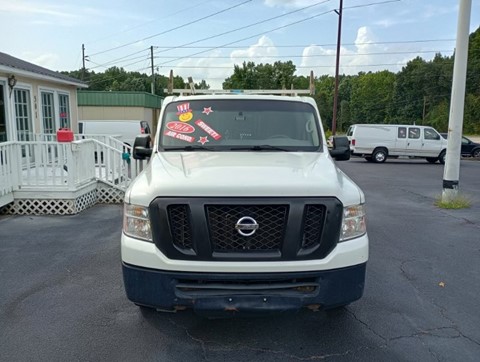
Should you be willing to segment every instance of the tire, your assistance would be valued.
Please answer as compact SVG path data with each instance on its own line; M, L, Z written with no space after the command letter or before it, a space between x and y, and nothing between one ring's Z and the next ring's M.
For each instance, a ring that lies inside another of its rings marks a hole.
M472 157L476 158L480 158L480 148L477 148L471 151L473 152L471 153Z
M368 156L364 157L367 162L373 162L373 158L371 156Z
M432 164L437 162L438 160L438 158L427 157L427 159L426 157L427 162L432 163Z
M386 161L388 154L387 155L387 150L383 148L378 148L380 149L376 149L372 155L373 161L376 163L383 163Z
M440 154L438 158L438 159L441 164L445 164L446 152L444 149Z

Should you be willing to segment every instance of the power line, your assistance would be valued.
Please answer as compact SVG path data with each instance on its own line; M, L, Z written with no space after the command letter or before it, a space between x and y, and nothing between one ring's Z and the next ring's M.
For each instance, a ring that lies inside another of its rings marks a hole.
M184 13L188 11L198 7L212 1L213 0L207 0L195 5L184 8L181 9L165 16L160 18L145 22L136 26L131 27L111 34L99 39L98 39L88 44L94 44L117 35L131 31L138 28L143 27L154 22L157 22L163 19L166 19L170 17L180 13Z
M146 37L142 39L131 42L118 46L102 51L89 55L94 56L115 50L147 40L179 29L193 24L214 16L228 11L245 4L253 0L246 0L242 2L224 9L196 19L187 22L173 28L168 29L159 33Z
M456 39L424 39L420 40L391 41L369 42L345 43L341 44L350 46L359 45L366 45L373 44L371 45L390 44L397 44L416 43L439 42L454 42ZM336 43L328 43L324 44L318 44L296 45L275 45L275 47L280 48L302 48L314 46L319 46L323 47L336 46ZM216 46L183 46L180 48L189 49L209 49ZM221 46L221 48L226 49L236 49L243 48L248 45L238 45L236 46ZM163 49L176 49L180 47L174 46L170 47L166 46L156 46L156 48ZM256 47L272 47L269 45L256 45Z
M294 25L313 19L331 12L336 11L333 9L327 11L305 18L285 25L269 30L235 41L224 44L220 46L213 47L210 49L195 53L190 55L186 57L202 54L209 51L217 49L224 46L228 46L242 41L257 37L258 36L267 34L277 30L283 29L288 27ZM357 7L367 7L378 4L383 4L401 1L402 0L390 0L376 3L372 3L359 6ZM161 65L167 64L172 62L176 60L180 60L186 58L184 57L179 57L179 58L167 61L160 64Z
M156 52L157 54L164 52L168 50L181 48L204 41L212 39L228 34L232 33L249 28L255 26L293 14L325 3L331 0L323 0L308 6L292 11L279 15L269 18L244 26L214 35L197 40L177 46L171 47L168 49Z
M155 52L160 53L173 49L179 48L207 40L208 40L224 35L235 32L241 30L277 19L301 11L326 3L331 0L323 0L308 6L286 13L273 17L254 23L235 29L211 36L191 42L187 43L167 49ZM127 56L116 59L121 60L130 56L128 54ZM116 61L111 61L104 64L106 65L111 64ZM130 55L135 55L140 52L136 52ZM139 59L138 57L136 58L132 58L131 60L135 59ZM139 63L142 61L140 60L137 62ZM132 63L135 64L137 63Z
M117 63L123 60L127 61L140 60L129 65L138 64L150 55L143 55L131 58L134 56L150 49L147 48L128 55L100 64L94 62L89 59L87 61L97 65L88 69L92 70L101 67L105 67L112 64ZM342 57L349 56L379 55L392 54L413 54L434 53L451 52L454 50L447 49L443 50L414 50L408 51L386 52L356 53L349 54L347 53L342 53ZM418 40L398 41L359 43L343 44L345 45L377 44L394 44L413 43L436 42L445 41L449 39L432 39L428 40ZM283 55L267 56L272 58L298 58L321 57L332 57L336 54L318 54L314 55ZM195 56L190 56L191 59L230 59L231 56L199 57ZM294 48L299 47L308 47L308 45L291 45L277 46L274 47ZM179 56L165 56L157 57L156 55L155 59L175 59ZM249 56L249 58L265 58L266 56ZM323 47L335 44L324 44L320 45L314 45ZM191 48L211 48L209 47L188 47ZM223 47L226 48L232 48L236 49L240 47Z
M341 53L342 57L355 56L363 56L380 55L403 54L414 54L433 53L437 53L448 52L452 50L413 50L411 51L405 51L383 52L359 53ZM316 54L314 55L269 55L249 56L248 59L259 58L305 58L328 57L334 57L336 54ZM190 56L189 59L231 59L231 56L215 56L211 57L203 56ZM153 58L157 59L162 59L177 58L177 56L161 56Z
M140 59L142 60L146 57L143 55L132 58L129 58L135 55L139 54L142 52L150 50L147 48L148 49L143 49L134 53L112 60L102 64L94 63L97 64L95 67L92 67L89 69L93 69L101 67L105 67L108 65L112 64L117 63L122 60L129 61L136 59ZM92 62L93 63L92 61L88 59L88 61Z

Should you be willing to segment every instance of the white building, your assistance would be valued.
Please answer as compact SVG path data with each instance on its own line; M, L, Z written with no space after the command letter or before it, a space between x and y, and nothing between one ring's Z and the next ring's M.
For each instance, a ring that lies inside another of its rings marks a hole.
M77 129L78 110L77 103L77 88L87 88L87 84L78 80L0 52L0 142L13 141L33 141L36 134L54 134L61 127Z

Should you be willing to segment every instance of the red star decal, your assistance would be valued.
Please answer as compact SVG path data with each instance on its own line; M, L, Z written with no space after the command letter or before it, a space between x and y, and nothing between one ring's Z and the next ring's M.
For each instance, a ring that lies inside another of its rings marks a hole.
M202 113L208 115L214 111L210 108L212 107L204 107L204 108Z
M200 137L200 138L197 142L201 143L203 145L208 142L209 142L208 138L207 137L209 136L204 136L206 137Z

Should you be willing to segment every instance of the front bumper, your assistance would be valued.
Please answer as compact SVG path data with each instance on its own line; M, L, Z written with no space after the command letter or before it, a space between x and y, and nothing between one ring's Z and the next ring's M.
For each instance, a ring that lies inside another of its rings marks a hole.
M175 272L147 269L123 263L123 274L127 297L136 304L155 308L160 310L173 311L191 308L198 314L210 316L226 316L234 314L239 316L271 314L281 312L296 311L303 307L307 307L313 310L328 309L348 304L360 298L363 294L366 268L366 262L354 266L330 270L303 272L273 273L217 273Z

